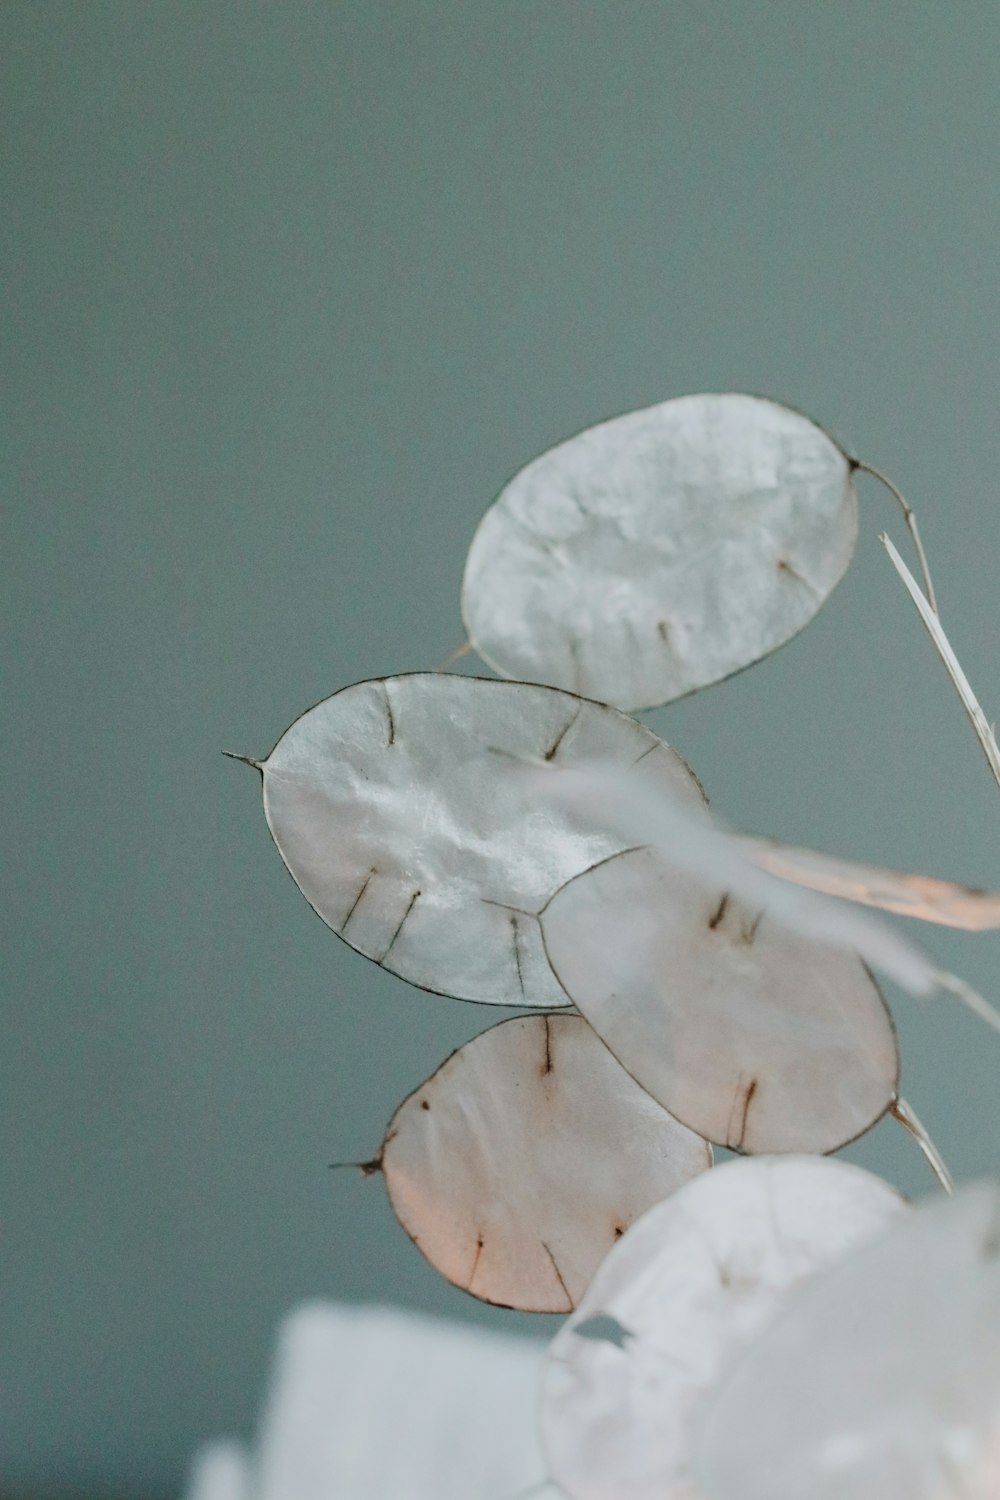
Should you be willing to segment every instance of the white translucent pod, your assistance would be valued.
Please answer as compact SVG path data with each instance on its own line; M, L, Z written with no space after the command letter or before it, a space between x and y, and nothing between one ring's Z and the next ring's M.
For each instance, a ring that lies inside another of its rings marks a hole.
M566 884L546 908L541 920L548 959L567 993L626 1069L667 1109L708 1140L744 1152L832 1152L861 1134L886 1112L897 1096L899 1052L891 1018L873 978L855 954L793 931L723 888L668 865L651 849L635 849L610 858Z
M801 1289L771 1326L746 1350L704 1405L696 1430L693 1467L704 1500L948 1500L994 1500L1000 1490L1000 1186L994 1182L963 1188L952 1199L934 1199Z
M449 1280L482 1300L530 1311L566 1313L576 1305L604 1256L639 1215L712 1164L711 1148L654 1102L619 1065L581 1017L561 1015L537 1015L505 1021L462 1047L404 1102L389 1125L380 1160L393 1210L420 1250Z
M905 1206L894 1188L859 1168L820 1158L780 1157L729 1162L683 1188L636 1223L604 1261L577 1310L552 1343L543 1389L542 1434L553 1478L576 1500L689 1500L694 1420L704 1397L738 1353L774 1315L793 1286L881 1228Z
M462 589L462 611L470 641L484 659L506 676L549 683L631 710L662 704L742 670L788 641L812 619L849 565L857 537L857 505L850 461L836 443L810 419L773 401L744 394L705 394L678 398L604 422L562 443L528 465L506 487L481 521L468 554Z
M701 809L704 795L683 761L653 733L617 711L547 687L428 673L359 682L319 704L293 723L262 766L265 815L277 847L296 882L320 916L352 947L420 988L481 1002L553 1008L567 1001L546 960L535 914L568 878L625 844L584 810L561 808L538 799L522 773L525 758L570 765L607 761L624 771L636 763L686 806Z

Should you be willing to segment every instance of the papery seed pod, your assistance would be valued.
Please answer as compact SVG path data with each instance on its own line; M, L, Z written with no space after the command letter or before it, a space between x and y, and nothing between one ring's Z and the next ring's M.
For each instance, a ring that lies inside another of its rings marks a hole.
M682 759L646 728L614 710L546 687L428 673L359 682L324 701L298 719L261 764L265 814L277 847L297 884L324 921L359 952L421 988L481 1002L550 1008L567 1004L544 956L536 913L567 879L624 844L586 813L539 803L522 778L524 758L569 765L606 760L623 771L642 760L643 772L691 808L701 809L704 795Z
M807 888L809 878L790 881L772 874L768 867L776 846L732 835L714 824L704 808L694 818L665 785L643 777L641 767L626 779L613 769L592 766L570 768L526 766L524 774L536 795L587 814L613 830L623 843L648 847L671 873L664 893L668 900L674 884L682 894L696 888L721 891L729 900L738 899L783 932L858 958L893 979L912 995L926 997L937 992L951 994L995 1030L1000 1031L1000 1013L963 979L937 968L924 951L890 925L849 903ZM954 887L923 880L925 899L937 901L941 914L954 911L960 900ZM793 870L800 871L804 855L822 869L825 857L787 849ZM976 909L980 920L987 915L995 898L985 892Z
M393 1211L424 1255L452 1282L483 1300L524 1310L555 1313L572 1311L607 1251L641 1213L712 1164L711 1148L654 1102L619 1065L583 1019L577 1016L537 1015L502 1022L459 1049L399 1107L388 1129L380 1159Z
M953 1199L933 1199L800 1289L775 1321L745 1351L706 1402L695 1436L692 1467L705 1500L909 1500L994 1500L1000 1489L1000 1185L993 1182L962 1188Z
M776 1313L791 1288L881 1228L904 1208L902 1197L888 1184L855 1166L823 1159L786 1157L729 1162L688 1185L640 1219L606 1258L579 1306L551 1346L543 1387L542 1432L552 1475L574 1500L688 1500L694 1422L701 1402L740 1351Z
M470 642L504 676L549 683L631 710L662 704L727 677L770 653L800 631L819 609L850 563L858 533L851 460L819 426L786 406L746 394L704 394L676 399L602 423L557 446L528 465L510 482L481 521L468 555L462 589L462 610Z
M745 1152L832 1152L868 1129L895 1101L900 1073L893 1021L870 974L854 953L819 942L772 921L765 910L689 874L681 875L649 848L617 854L566 884L541 916L546 953L567 994L628 1071L675 1116L712 1142Z

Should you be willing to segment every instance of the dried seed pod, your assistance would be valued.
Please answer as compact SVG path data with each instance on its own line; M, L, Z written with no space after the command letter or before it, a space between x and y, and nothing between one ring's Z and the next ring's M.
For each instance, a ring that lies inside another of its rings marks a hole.
M470 640L483 658L506 676L554 684L629 709L660 705L743 669L785 643L809 622L847 569L857 539L857 511L850 459L824 431L804 416L772 401L743 394L705 394L676 399L602 423L543 454L514 477L484 517L470 547L462 589L462 611Z
M623 770L642 759L644 773L689 806L703 806L703 793L682 760L649 730L612 709L542 686L424 673L368 681L346 688L299 717L261 765L265 814L277 847L298 886L324 920L355 949L418 987L476 1001L553 1008L567 1002L545 959L536 914L559 885L623 843L584 813L538 803L523 776L523 758L570 764L606 760Z
M899 872L849 861L806 849L792 847L776 841L750 838L741 840L747 854L758 867L786 881L825 894L925 922L973 931L1000 929L1000 892L972 888L924 875Z
M707 1402L695 1435L692 1468L705 1500L845 1500L993 1500L1000 1489L1000 1185L992 1181L961 1189L953 1199L933 1199L800 1289L776 1319L740 1357Z
M755 841L731 836L715 826L703 807L695 816L681 806L665 785L643 779L641 767L628 777L596 767L568 768L525 768L539 796L545 794L561 805L582 810L615 830L624 844L650 846L678 877L690 876L707 888L723 889L728 900L737 897L782 929L831 948L857 955L869 966L888 975L915 997L943 993L952 995L996 1031L1000 1032L1000 1013L962 978L938 969L922 950L887 924L845 901L834 899L770 873ZM954 893L939 889L933 894L942 911L955 909ZM985 893L978 915L982 921L993 898Z
M546 953L565 991L627 1070L674 1115L709 1140L746 1153L834 1151L869 1128L894 1103L899 1077L898 1049L890 1015L869 972L854 954L801 935L726 890L673 869L648 847L615 855L569 882L541 915Z
M425 1256L449 1280L482 1300L529 1311L565 1313L575 1306L605 1254L638 1215L711 1165L711 1148L662 1109L624 1071L581 1017L544 1014L505 1021L459 1049L395 1112L380 1156L390 1200L400 1222Z
M553 1477L574 1500L678 1500L689 1495L692 1429L699 1404L734 1357L774 1315L791 1287L878 1230L904 1206L896 1190L858 1167L817 1158L784 1157L730 1162L685 1187L641 1218L604 1261L576 1312L552 1343L543 1389L542 1434Z
M757 855L755 840L734 836L713 823L704 806L693 810L682 805L663 782L645 779L640 765L627 778L609 768L592 765L584 767L525 767L536 795L586 814L614 831L625 847L650 847L682 879L687 877L735 895L792 933L859 955L870 967L885 973L913 995L926 996L962 983L941 972L918 947L887 923L840 900L834 900L769 873Z

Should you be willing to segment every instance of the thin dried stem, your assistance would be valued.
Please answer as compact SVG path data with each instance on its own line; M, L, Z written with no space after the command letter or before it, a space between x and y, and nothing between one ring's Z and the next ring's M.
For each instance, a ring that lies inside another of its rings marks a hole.
M262 772L264 763L259 759L234 752L222 751L224 757L235 760L247 765L252 768Z
M863 472L879 481L896 499L903 511L919 562L928 601L935 615L940 614L927 559L920 535L914 511L900 491L886 475L874 467L862 461L854 460L853 465L855 471Z
M473 649L471 642L466 640L452 651L442 662L432 669L436 674L448 671L455 663L471 653Z
M886 534L882 532L880 539L915 604L923 622L949 674L973 727L995 779L1000 787L1000 753L994 733L951 646L938 618L893 544Z
M954 1190L954 1181L938 1150L918 1117L906 1101L900 1098L895 1101L890 1110L891 1115L903 1126L922 1152L940 1186L950 1196Z
M993 1029L1000 1032L1000 1013L990 1003L965 981L954 975L942 972L938 976L939 986L955 996L971 1011Z

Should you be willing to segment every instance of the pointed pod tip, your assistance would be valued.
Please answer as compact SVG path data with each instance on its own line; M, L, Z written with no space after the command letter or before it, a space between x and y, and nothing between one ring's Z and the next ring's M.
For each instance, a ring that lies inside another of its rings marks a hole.
M330 1170L352 1169L359 1171L366 1178L376 1174L382 1170L382 1164L381 1155L371 1160L362 1162L354 1161L342 1161L328 1164Z
M230 758L245 764L263 773L264 766L264 762L256 758L228 751L221 752L226 758Z

